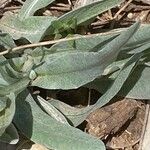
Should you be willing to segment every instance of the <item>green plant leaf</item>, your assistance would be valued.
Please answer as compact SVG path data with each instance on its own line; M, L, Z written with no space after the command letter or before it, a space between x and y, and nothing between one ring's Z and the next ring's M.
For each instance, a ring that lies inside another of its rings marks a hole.
M137 54L130 59L123 67L118 74L117 78L114 80L109 88L98 100L94 105L89 106L85 108L79 109L69 106L61 102L57 101L52 101L52 104L64 114L74 125L75 126L79 125L80 123L84 121L89 114L96 109L101 107L109 102L120 90L131 73L134 69L138 60L141 58L142 54L142 53L138 54ZM49 102L51 102L50 100Z
M37 99L40 104L44 110L44 111L48 112L46 113L48 114L53 118L62 123L69 125L69 124L67 120L62 113L58 111L55 107L42 98L43 97L37 96Z
M20 70L22 67L25 61L22 57L15 58L9 59L4 58L6 57L1 56L0 59L0 95L9 95L11 91L12 92L16 94L28 86L30 80L28 76L28 75L23 74Z
M105 33L94 34L87 36L75 35L76 39L71 40L69 41L65 41L58 43L55 44L49 49L46 50L48 51L55 53L53 52L71 51L95 51L95 52L102 49L103 47L111 41L117 36L121 34L126 29L120 28L122 29L113 30L109 32L109 31ZM121 51L125 51L124 50L131 52L129 51L130 49L132 54L133 49L137 48L137 46L140 46L146 43L148 44L150 41L150 33L149 35L150 29L150 25L146 24L145 25L141 25L137 32L133 35L127 43L121 49Z
M99 65L103 62L100 60L100 56L96 53L90 53L86 52L82 53L83 52L79 52L77 53L58 53L50 55L44 59L45 63L42 65L36 68L35 71L37 75L37 77L32 83L33 86L37 86L49 89L68 89L77 88L82 85L94 79L98 76L102 74L105 67L104 66L106 65Z
M141 25L141 26L138 31L139 32L136 32L130 40L129 40L125 46L125 49L129 48L133 49L134 46L143 45L143 43L146 43L150 41L150 35L148 34L150 31L150 25L148 24L144 24L146 25Z
M81 52L73 53L75 52L70 53L66 52L56 53L49 55L45 57L43 65L41 65L33 70L37 73L37 77L32 83L33 86L38 86L43 88L52 89L70 89L77 88L95 79L96 77L101 76L105 68L115 60L121 48L130 38L136 31L139 26L139 23L136 23L126 31L121 34L113 40L106 45L102 50L96 53L97 52Z
M22 20L28 18L30 16L31 16L38 10L45 7L55 1L56 0L43 0L45 1L37 0L26 0L24 4L23 5L23 6L20 11L19 14L19 18Z
M42 144L51 149L60 150L89 150L105 150L104 144L98 139L91 136L79 130L67 125L61 123L52 118L40 109L40 108L36 103L31 95L26 91L24 91L17 97L16 102L17 108L14 119L15 124L20 131L25 135L36 143Z
M15 47L16 45L13 40L11 36L9 34L5 33L0 33L0 46L2 46L7 49L10 49Z
M138 47L133 49L134 50L129 51L129 54L133 54L141 52L144 50L146 50L150 48L150 43L149 42L147 43L142 43L144 44Z
M17 130L13 124L11 123L6 129L5 131L0 138L0 141L11 144L17 144L17 143L19 140L19 136Z
M55 21L52 24L53 28L57 29L56 28L55 25L60 25L60 23L62 27L66 25L65 24L67 25L70 21L74 19L76 21L76 25L80 25L90 20L91 19L95 18L97 15L103 13L103 12L108 10L118 5L123 1L121 0L107 0L103 1L95 2L93 3L80 8L74 10L60 17ZM58 30L58 27L57 28Z
M4 97L2 97L0 101L0 112L5 109L6 105L6 101Z
M0 86L10 85L11 84L16 82L20 79L24 78L24 74L21 71L21 69L26 60L27 59L22 58L24 57L20 57L9 59L4 58L6 57L1 56L0 59Z
M117 95L123 96L127 98L140 99L150 99L150 92L149 94L150 89L149 84L149 80L150 68L144 65L139 65L133 72L129 77L125 83L124 84L122 88ZM114 77L109 76L111 77L108 78L104 77L106 78L97 79L91 83L86 87L89 87L97 90L102 93L106 92L109 88L114 80Z
M63 52L67 51L67 52L71 51L72 53L72 51L77 52L89 52L87 51L92 52L92 51L95 52L100 51L103 47L111 41L118 36L117 32L116 34L109 35L101 34L96 34L88 36L75 35L75 39L73 40L60 42L55 44L48 49L47 50L47 54L48 52L50 53Z
M127 81L126 81L124 85L118 94L119 95L120 95L124 96L128 98L139 99L150 99L150 87L148 83L150 82L150 77L149 79L150 71L150 67L146 67L145 65L139 65L129 77Z
M6 129L11 123L15 113L15 96L12 92L11 94L3 96L3 97L1 96L0 98L3 102L4 100L6 101L6 105L5 109L3 109L0 113L0 136L2 136Z
M17 81L16 82L6 86L0 87L0 95L5 95L10 93L11 92L15 92L13 93L17 94L23 90L27 87L30 81L30 79L28 78L25 78L21 79Z
M150 59L148 58L150 54L146 52L149 52L149 49L146 49L149 47L149 43L147 43L131 51L133 53L138 53L145 52L145 56L140 60L139 64L124 84L122 88L117 95L129 98L138 99L148 99L150 98L149 89L150 91L149 84L149 72L150 74L149 66L146 64L150 62ZM107 76L101 77L103 78L98 78L90 83L85 86L91 88L98 90L101 93L105 93L110 87L112 83L116 78L119 71L116 72ZM127 60L123 60L119 62L121 67ZM118 63L114 64L114 66L119 65Z
M25 38L29 40L31 42L36 42L40 41L48 27L50 26L51 22L55 20L55 17L33 16L27 18L22 20L19 19L18 16L12 15L8 15L10 16L3 17L0 21L0 29L4 32L6 32L10 34L15 40L21 38Z

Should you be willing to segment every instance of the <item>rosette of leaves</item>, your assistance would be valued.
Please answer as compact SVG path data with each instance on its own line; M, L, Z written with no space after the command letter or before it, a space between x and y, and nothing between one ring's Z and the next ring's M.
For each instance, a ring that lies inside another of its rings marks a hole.
M23 45L27 43L31 44L40 42L47 36L52 38L58 34L64 35L64 33L69 33L70 29L75 29L81 25L86 26L94 18L99 14L121 3L121 0L113 0L98 1L71 11L58 18L51 16L34 16L36 11L45 7L55 0L47 0L43 1L37 0L26 0L20 12L16 15L4 16L0 22L0 46L1 50L0 55L0 127L0 140L15 145L18 141L18 131L36 143L42 144L51 149L60 150L101 150L106 150L102 141L81 131L75 127L85 120L88 115L94 110L106 104L117 94L128 97L139 99L143 96L145 100L150 98L150 88L148 84L150 71L149 65L150 31L149 25L141 25L139 29L139 23L136 23L127 29L114 30L105 34L99 34L87 36L83 36L74 34L71 38L66 38L49 47L44 46L34 47L30 46L26 49L14 49L18 46L15 42L17 39ZM72 107L58 100L47 101L39 96L32 95L28 88L33 86L37 86L46 89L75 89L83 86L95 89L103 93L99 100L93 105L81 109Z

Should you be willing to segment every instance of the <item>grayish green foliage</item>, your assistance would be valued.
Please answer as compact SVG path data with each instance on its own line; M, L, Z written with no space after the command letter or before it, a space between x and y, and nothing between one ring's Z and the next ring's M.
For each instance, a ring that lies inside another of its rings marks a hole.
M56 0L26 0L24 4L19 13L19 17L22 21L23 20L29 17L30 16L31 16L38 10L44 7L45 7L55 1Z
M17 144L17 143L19 140L19 136L17 130L13 124L11 123L6 129L2 136L0 137L0 141L11 144Z
M25 60L22 58L15 58L8 60L10 59L5 59L5 58L1 56L0 69L0 95L4 95L4 96L8 94L10 94L10 92L17 93L23 89L27 87L30 81L31 80L27 77L29 76L24 76L24 74L20 72L19 73L17 69L21 68L21 67L24 63Z
M117 30L113 30L109 32L105 33L95 34L88 36L75 35L75 37L81 37L79 38L74 40L61 42L59 43L54 44L49 50L49 51L55 53L53 52L70 51L95 51L95 52L102 49L103 47L117 36L126 29L119 29ZM144 45L145 43L149 43L150 41L150 33L149 35L150 29L150 25L141 25L139 29L131 38L122 48L121 46L121 51L127 51L132 52L132 50L138 46Z
M115 1L107 0L99 2L96 2L86 6L70 12L66 14L59 18L55 21L53 21L57 19L55 17L49 17L29 16L32 14L41 6L44 7L41 5L41 1L35 0L31 2L29 0L25 3L24 7L20 13L20 17L16 16L7 16L0 21L0 27L2 31L7 32L12 35L14 39L17 39L22 37L27 39L31 42L38 42L43 36L52 34L56 31L55 30L59 31L60 29L58 28L63 28L63 30L69 28L75 28L75 26L86 22L90 19L95 17L99 14L119 4L122 0L113 0ZM48 1L44 1L45 4L48 4ZM74 25L72 25L72 22L75 22ZM52 20L53 22L51 26L51 24Z
M94 105L81 109L73 108L69 106L69 108L65 103L65 105L62 103L58 101L52 101L52 104L56 106L60 111L66 115L74 125L75 126L79 125L82 121L86 119L86 118L90 113L96 109L101 107L107 103L118 93L125 82L132 71L133 71L136 64L136 63L142 55L143 54L137 54L131 58L123 67L120 71L117 77L114 81L111 86L98 100Z
M77 25L81 25L82 23L82 25L93 18L95 18L98 14L102 14L101 13L106 11L107 10L111 9L111 8L116 6L120 4L123 1L121 0L105 0L103 1L94 2L91 4L87 5L84 7L79 8L72 11L64 15L57 19L55 23L58 22L59 24L61 23L66 24L73 19L75 19Z
M10 94L2 97L0 98L6 101L6 106L0 113L0 136L2 136L6 129L11 123L15 113L15 95L12 93Z
M8 15L10 16L3 17L0 21L0 29L5 32L9 33L14 39L25 38L29 40L31 42L36 42L40 41L43 36L43 34L47 29L53 20L55 20L55 17L33 16L27 18L22 20L19 19L18 16L12 15Z
M67 120L61 112L57 110L54 106L47 102L46 100L39 96L37 96L37 99L40 104L44 110L44 112L45 110L47 114L48 114L53 118L62 123L69 125L69 124Z
M110 101L116 94L133 98L146 99L150 99L149 89L150 61L150 55L149 51L150 45L150 25L142 25L138 31L139 24L137 23L127 29L123 29L113 30L109 32L89 36L73 35L76 39L55 44L50 47L38 47L34 49L31 48L14 55L10 54L6 57L0 56L0 136L0 140L8 143L15 144L18 140L18 135L15 127L11 124L13 118L16 126L22 133L35 142L42 144L49 148L57 150L105 150L104 144L99 140L71 126L72 125L76 126L83 122L90 113L94 110L101 107ZM20 39L19 42L25 42L19 38L24 38L33 43L44 39L47 34L51 39L53 34L58 35L70 34L70 29L76 29L76 27L82 25L86 26L90 22L99 14L111 8L120 4L122 0L106 0L95 2L67 13L58 18L54 17L37 16L33 16L36 11L52 3L55 0L47 0L43 1L39 0L26 0L18 15L12 15L3 17L0 21L0 29L5 33L0 33L0 50L11 49L16 46L13 40ZM46 101L40 97L32 96L26 88L29 86L37 86L49 89L72 89L84 86L95 89L103 93L95 104L81 109L72 107L58 100Z
M150 68L144 65L139 65L128 78L128 80L127 80L118 94L118 95L128 97L126 98L141 99L150 99L150 95L149 91L150 91L149 83L150 77L149 79L150 72ZM114 79L113 75L111 78L111 75L108 79L108 77L104 77L100 79L96 79L96 80L88 84L87 87L98 90L99 92L104 93L106 92L111 85L114 80Z
M149 49L146 49L149 47L149 43L141 46L132 50L131 53L137 53L144 52L146 53L144 57L140 60L139 64L135 70L133 72L128 78L128 80L127 80L118 94L119 95L129 98L140 99L150 99L150 95L149 90L150 92L149 83L149 75L150 73L149 66L146 64L150 62L150 59L148 58L149 54ZM116 72L110 75L100 78L98 78L92 82L85 86L95 89L102 93L104 93L108 90L112 83L115 79L118 73L119 72ZM128 59L127 59L120 61L113 64L110 68L122 66Z
M5 33L0 33L0 46L2 46L7 49L10 49L16 46L12 38L9 34Z
M99 140L79 130L67 125L61 123L57 121L48 115L40 109L40 108L35 102L32 96L26 91L25 91L18 95L16 102L17 107L16 112L14 119L14 121L16 125L27 137L32 139L35 143L43 144L47 147L57 150L71 150L69 149L76 150L104 150L105 148L103 143Z
M97 52L74 52L70 53L66 52L56 53L49 55L44 59L45 63L44 63L35 69L36 74L37 72L37 77L32 83L33 86L38 86L43 88L52 89L70 89L77 88L95 79L96 77L101 76L105 68L115 60L120 50L121 46L123 46L136 31L139 25L137 22L135 25L134 25L126 31L121 34L113 40L106 45L101 51Z

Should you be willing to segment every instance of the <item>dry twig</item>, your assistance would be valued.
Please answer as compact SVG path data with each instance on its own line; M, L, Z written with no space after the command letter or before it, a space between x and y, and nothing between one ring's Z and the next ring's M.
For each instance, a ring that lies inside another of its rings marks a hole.
M60 40L47 41L36 43L23 45L10 49L8 49L4 51L0 52L0 56L7 54L11 52L15 52L21 50L29 48L33 48L43 46L55 44L61 42L69 41L74 40L75 40L83 38L88 38L98 35L96 36L101 35L106 35L112 33L118 33L122 30L116 30L109 32L105 33L93 34L89 35L79 36L67 38L59 39Z
M114 19L116 19L122 11L124 11L126 8L133 0L129 0L121 9L117 12L113 18Z

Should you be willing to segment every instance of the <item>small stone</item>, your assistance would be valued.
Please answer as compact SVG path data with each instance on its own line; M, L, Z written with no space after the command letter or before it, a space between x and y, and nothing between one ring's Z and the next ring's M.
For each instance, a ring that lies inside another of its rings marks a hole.
M130 19L134 18L133 17L133 13L130 13L126 16Z

